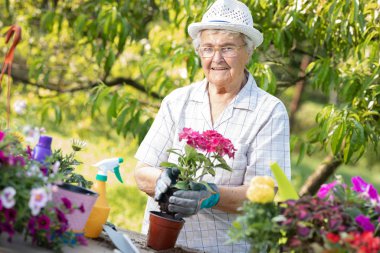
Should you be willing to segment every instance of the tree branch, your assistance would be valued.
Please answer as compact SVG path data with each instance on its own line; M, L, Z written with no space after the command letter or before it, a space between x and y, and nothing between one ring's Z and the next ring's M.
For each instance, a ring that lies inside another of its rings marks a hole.
M81 86L73 88L66 89L60 88L59 84L50 84L46 85L46 84L42 85L37 83L32 82L32 81L25 77L16 75L12 75L13 80L16 81L33 86L54 91L61 93L72 93L85 90L91 89L99 85L100 81L87 84L85 86ZM162 96L155 92L151 92L147 91L145 87L137 81L133 79L122 77L118 77L108 81L102 81L105 85L109 87L123 85L127 85L147 94L154 98L158 99L162 99Z

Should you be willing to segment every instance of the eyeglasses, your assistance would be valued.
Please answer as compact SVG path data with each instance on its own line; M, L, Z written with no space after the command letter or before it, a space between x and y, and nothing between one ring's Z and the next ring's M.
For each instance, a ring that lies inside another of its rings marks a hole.
M219 50L223 58L224 57L229 58L236 57L238 54L238 50L246 45L246 44L240 46L236 46L214 47L206 46L198 48L198 52L202 58L212 58L218 50Z

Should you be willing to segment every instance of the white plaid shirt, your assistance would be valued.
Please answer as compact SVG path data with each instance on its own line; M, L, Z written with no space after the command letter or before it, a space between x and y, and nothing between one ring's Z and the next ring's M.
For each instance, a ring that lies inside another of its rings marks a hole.
M291 174L289 144L289 123L286 109L280 100L257 87L254 79L250 74L247 83L234 99L229 104L216 122L212 125L206 78L202 81L175 90L164 99L160 109L150 129L135 155L138 160L154 167L159 167L160 162L167 161L176 163L176 157L172 154L168 155L167 149L172 148L183 149L185 142L180 142L178 136L184 127L191 128L196 131L215 130L227 138L231 140L237 150L234 159L224 158L234 171L230 172L217 168L215 177L205 176L203 180L222 186L240 186L244 184L249 184L251 177L259 175L272 175L268 164L275 161L282 167L289 179ZM248 252L250 246L245 242L225 244L229 238L227 233L232 223L236 218L236 214L227 213L214 209L201 209L198 214L191 217L185 218L186 222L177 241L178 244L208 252ZM145 235L148 231L149 219L149 211L159 210L157 203L150 197L147 203L142 231Z

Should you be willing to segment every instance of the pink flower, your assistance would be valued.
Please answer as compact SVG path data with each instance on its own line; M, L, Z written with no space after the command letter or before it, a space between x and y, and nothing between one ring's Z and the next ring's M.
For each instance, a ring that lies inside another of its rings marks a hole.
M331 183L327 184L323 184L320 188L317 194L317 196L321 199L327 198L326 197L330 191L330 190L334 188L334 187L337 183L338 182L334 181Z
M5 133L1 131L0 132L0 142L4 139L5 135Z
M379 201L379 196L376 189L372 186L374 185L369 184L362 179L361 177L357 176L352 178L352 183L353 185L352 190L357 192L362 193L366 196L367 196L371 199L377 201Z
M186 140L188 145L195 148L208 153L216 153L220 156L228 155L232 159L236 150L230 140L223 137L221 134L214 130L207 130L200 134L199 132L195 131L190 128L184 128L182 132L179 135L179 141Z

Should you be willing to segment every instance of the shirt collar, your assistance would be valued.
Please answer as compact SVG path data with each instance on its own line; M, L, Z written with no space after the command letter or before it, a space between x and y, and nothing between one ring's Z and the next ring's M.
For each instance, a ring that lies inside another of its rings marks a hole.
M258 88L256 83L252 75L248 72L248 80L246 84L239 92L237 95L233 107L239 109L253 110L256 106L257 102ZM190 96L190 100L197 102L204 103L209 103L208 99L207 86L208 82L206 78L199 83L201 83L194 91Z

